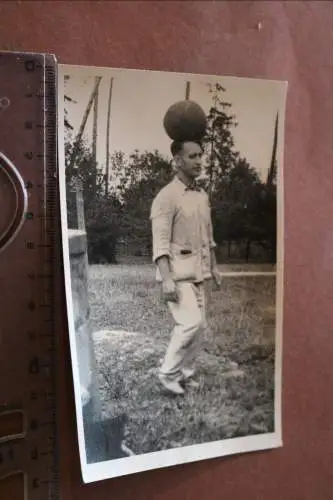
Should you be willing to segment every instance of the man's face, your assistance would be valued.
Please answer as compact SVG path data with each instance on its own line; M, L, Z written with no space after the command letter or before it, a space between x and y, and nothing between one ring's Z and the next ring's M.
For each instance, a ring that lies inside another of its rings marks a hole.
M197 144L193 142L184 142L182 149L178 155L178 163L179 167L188 178L193 180L200 176L202 168L202 155L203 153L201 147Z

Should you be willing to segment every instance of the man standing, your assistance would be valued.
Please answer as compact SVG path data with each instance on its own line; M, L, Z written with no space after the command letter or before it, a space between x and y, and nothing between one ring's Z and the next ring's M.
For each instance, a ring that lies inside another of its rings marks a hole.
M209 200L205 191L197 187L195 181L201 173L202 147L200 143L188 141L174 142L170 145L176 168L176 174L173 180L160 191L152 202L151 215L153 246L153 260L157 266L157 278L162 284L163 294L175 322L168 348L159 373L159 378L164 387L175 394L183 394L184 390L181 383L192 378L195 372L194 363L205 325L205 305L204 280L213 278L216 284L220 286L220 276L217 269Z

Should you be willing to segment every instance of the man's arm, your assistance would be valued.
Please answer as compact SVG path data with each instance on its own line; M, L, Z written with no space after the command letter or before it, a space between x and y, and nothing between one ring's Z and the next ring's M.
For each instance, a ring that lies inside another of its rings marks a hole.
M213 230L212 220L210 214L209 223L209 238L210 250L211 272L214 281L218 288L221 284L221 276L218 269L217 265L216 254L216 244L214 239ZM208 201L208 205L209 203L209 199Z
M217 267L217 262L216 257L215 246L214 246L210 248L210 253L211 267L211 271L214 271Z
M162 280L162 287L164 298L167 301L174 302L178 302L178 297L175 283L172 276L170 269L169 260L169 256L165 255L157 258L156 263L158 267Z
M156 259L156 263L158 267L163 283L164 282L172 280L172 275L170 269L169 257L168 255L165 255L161 256Z
M211 266L211 273L214 281L218 288L221 284L221 276L217 266L216 256L215 247L214 245L210 250Z
M168 301L177 301L176 285L173 280L170 268L170 246L172 230L173 217L174 213L172 201L167 194L164 192L157 196L152 204L151 215L153 246L153 260L156 264L160 273L162 281L162 288L165 300Z

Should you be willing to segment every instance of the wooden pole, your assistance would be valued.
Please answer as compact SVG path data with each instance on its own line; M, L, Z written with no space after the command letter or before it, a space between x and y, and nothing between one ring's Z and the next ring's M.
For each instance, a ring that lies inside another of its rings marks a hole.
M99 95L98 88L98 82L100 77L95 77L95 83L96 89L94 101L93 116L93 129L92 146L93 158L96 166L97 162L97 135L98 113L98 99Z
M94 188L94 193L96 193L97 175L97 140L98 118L98 111L99 93L99 89L97 86L95 94L93 112L93 120L92 143L92 151L93 163L92 180ZM96 86L100 77L95 77Z
M106 144L106 163L105 184L105 194L106 198L108 196L109 184L109 163L110 157L109 159L110 153L110 127L111 105L112 96L113 84L113 77L111 77L110 85L109 90L108 106L107 123Z
M190 96L190 81L187 81L186 83L185 98L187 100L189 100Z
M273 146L272 154L270 167L268 172L266 185L269 187L272 185L273 179L276 172L276 153L277 149L278 133L278 119L279 117L277 112L275 123Z
M209 183L209 197L211 200L212 196L213 188L214 164L215 154L214 155L215 137L215 111L214 111L211 134L211 143L210 162ZM214 110L216 110L217 106L217 94L216 92L213 98L213 102Z
M83 134L88 118L90 111L100 84L101 78L100 76L96 81L95 85L90 97L85 111L83 117L80 127L79 131L75 140L73 150L69 164L69 167L73 167L73 166L75 162L78 150L79 145L82 138Z
M77 182L76 185L76 205L77 215L78 229L80 230L84 230L85 232L85 223L84 206L83 191L83 187L81 182Z

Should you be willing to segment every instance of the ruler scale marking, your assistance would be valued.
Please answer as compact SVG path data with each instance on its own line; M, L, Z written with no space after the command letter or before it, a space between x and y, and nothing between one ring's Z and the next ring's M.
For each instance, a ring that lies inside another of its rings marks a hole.
M0 111L0 152L6 154L20 172L28 193L28 211L23 225L15 240L0 255L0 284L4 297L5 315L1 328L6 331L5 340L8 359L1 364L0 391L1 396L0 409L16 408L25 411L25 438L0 444L0 478L16 470L23 470L27 475L27 492L29 500L55 500L59 498L59 490L57 466L57 423L55 314L53 297L54 291L54 269L57 250L56 246L57 194L56 174L57 170L56 145L56 65L53 56L29 54L2 53L0 59L0 70L6 71L6 79L0 80L0 95L8 95L14 107L6 109L6 117ZM11 317L8 311L13 300L17 302L18 317ZM3 380L10 376L13 380L9 391ZM15 263L10 273L5 262L6 258ZM15 369L11 358L16 358Z

